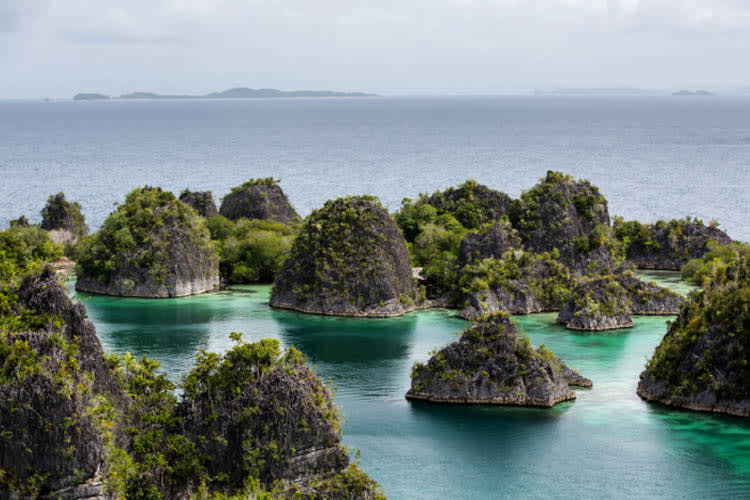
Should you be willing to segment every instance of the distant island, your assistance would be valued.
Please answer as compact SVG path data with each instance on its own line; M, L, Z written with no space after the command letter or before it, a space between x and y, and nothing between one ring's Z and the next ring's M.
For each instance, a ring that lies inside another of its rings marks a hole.
M343 92L324 90L319 91L305 90L285 91L274 89L233 88L219 92L214 92L202 95L177 95L161 94L150 92L134 92L120 95L118 99L201 99L214 98L218 99L253 98L280 98L303 97L372 97L377 95L375 94L358 92ZM74 100L96 100L109 99L109 96L91 93L84 93L75 95Z
M79 93L74 96L74 100L107 100L111 98L109 96L97 93Z
M543 95L641 95L650 93L650 91L642 89L625 87L626 88L567 88L545 89L535 89L533 94L538 96Z
M689 91L687 90L680 90L671 94L674 96L714 96L715 94L711 92L704 90Z

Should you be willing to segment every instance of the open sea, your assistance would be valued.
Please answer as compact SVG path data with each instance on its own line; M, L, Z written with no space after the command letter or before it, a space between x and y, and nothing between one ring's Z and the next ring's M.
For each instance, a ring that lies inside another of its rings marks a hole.
M276 176L302 216L337 195L370 193L395 210L402 199L473 179L516 196L553 168L596 183L609 201L610 214L647 221L688 215L718 220L734 239L750 241L750 99L646 97L608 98L519 97L457 98L406 98L96 102L56 102L0 101L0 226L23 214L35 222L48 195L61 191L81 204L91 227L96 228L131 188L149 183L173 190L212 190L217 199L250 177ZM419 312L393 319L348 319L311 316L267 307L270 286L248 286L196 297L156 300L80 295L106 349L155 357L175 382L189 370L199 349L222 351L230 347L229 332L242 331L248 341L271 336L304 352L319 374L337 387L336 400L344 416L344 444L360 451L362 467L381 484L389 499L703 499L750 498L750 420L671 410L642 402L635 393L639 372L665 332L667 317L635 317L635 328L591 335L568 331L554 324L554 313L516 317L535 345L543 344L595 382L593 389L577 391L578 399L549 409L438 406L406 402L411 364L428 359L430 350L454 340L467 323L446 310ZM676 273L646 273L648 277L685 291Z

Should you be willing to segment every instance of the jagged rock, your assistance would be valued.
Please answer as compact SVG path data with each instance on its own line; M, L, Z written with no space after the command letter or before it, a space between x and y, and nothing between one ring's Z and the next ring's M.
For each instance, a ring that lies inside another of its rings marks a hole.
M455 217L466 228L477 228L488 222L495 221L508 214L513 199L504 193L480 184L473 180L469 180L457 187L451 187L441 192L437 191L428 197L423 195L420 199L420 203L428 203L436 209L438 215L443 214L449 214Z
M96 234L81 242L77 255L78 271L76 290L107 295L141 297L178 297L203 293L217 289L219 284L218 257L204 219L171 193L147 186L135 190L128 195L124 204L111 214Z
M466 291L464 295L464 307L459 314L466 319L475 320L489 314L504 312L511 314L526 314L559 310L567 300L574 281L568 268L547 254L536 254L532 252L509 251L500 259L490 258L479 260L461 269L460 283Z
M514 323L503 313L484 318L464 331L460 339L442 349L429 360L427 364L416 363L412 371L412 385L406 395L407 399L428 401L436 403L510 405L550 407L559 402L575 399L575 393L570 389L570 385L590 386L591 382L570 369L558 358L543 346L536 350L532 348L527 337L519 336Z
M251 479L259 482L249 496L274 490L274 498L313 498L385 500L376 483L349 461L348 451L341 445L340 422L329 391L294 348L281 353L278 341L269 339L253 344L242 343L221 356L203 352L186 380L182 402L178 405L173 386L164 376L153 371L159 365L145 359L136 364L134 358L106 359L83 305L73 304L49 267L41 274L26 278L12 294L12 320L3 312L0 348L0 499L32 498L74 500L110 500L114 498L161 498L168 500L192 498L207 481L210 485L205 494L249 494L243 489ZM8 297L4 288L15 284L4 282L0 288L0 300Z
M295 240L290 253L275 281L270 300L270 306L317 314L371 317L387 317L401 315L417 307L409 254L401 232L377 198L366 196L357 196L328 201L323 208L315 211L308 217Z
M493 224L483 231L475 233L470 233L465 236L461 242L458 261L458 266L462 267L476 261L492 257L501 259L508 250L516 250L521 249L521 241L516 230L515 230L506 218Z
M216 216L218 211L211 191L191 191L187 189L180 193L179 200L191 206L202 216L206 218Z
M546 177L530 190L523 193L519 199L514 201L510 211L511 222L521 236L525 248L537 252L553 252L557 249L561 261L579 273L586 272L591 264L599 269L613 268L615 264L611 244L614 240L609 226L610 222L606 199L601 195L598 189L587 181L576 181L570 176L548 170Z
M85 219L81 211L81 207L77 202L71 203L66 200L64 193L62 192L49 197L46 205L41 212L42 216L41 228L49 231L50 239L56 243L67 244L75 244L78 239L88 233L88 228L85 223Z
M52 269L47 267L41 275L29 277L19 286L17 312L26 324L12 323L14 331L0 335L0 427L0 491L1 499L21 496L76 499L103 496L104 488L97 479L106 457L101 432L87 409L93 405L95 394L120 395L120 389L105 362L102 350L93 325L87 320L85 308L70 301Z
M659 221L654 224L645 225L635 221L624 221L618 217L615 221L614 227L617 237L622 240L626 248L626 258L638 268L647 269L680 270L682 266L692 259L702 257L708 250L708 244L713 241L723 245L732 243L731 238L714 224L705 226L701 220L688 218L666 221Z
M750 350L750 252L746 251L729 263L725 274L717 276L681 310L679 315L669 329L641 374L637 392L641 398L671 406L700 411L715 412L750 417L750 365L748 358Z
M269 219L286 224L290 223L299 217L276 180L269 178L264 179L252 179L238 187L233 188L230 193L223 198L220 209L220 214L229 219L235 221L241 218L256 219Z

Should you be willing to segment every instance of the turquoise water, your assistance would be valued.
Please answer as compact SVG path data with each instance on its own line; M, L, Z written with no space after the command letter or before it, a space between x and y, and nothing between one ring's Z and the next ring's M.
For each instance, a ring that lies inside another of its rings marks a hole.
M251 286L197 297L157 300L82 296L106 350L127 351L159 359L168 376L177 381L190 368L197 349L223 351L229 347L228 333L241 330L248 341L272 336L303 351L320 374L337 388L336 400L344 416L344 444L361 451L361 464L383 487L389 499L556 498L564 499L641 498L750 498L750 423L741 419L669 410L642 402L635 393L639 372L665 332L666 317L635 317L635 328L600 334L585 334L567 331L554 324L555 314L538 314L516 318L536 346L543 343L594 381L594 389L577 391L578 400L547 409L476 407L448 407L409 403L404 398L413 362L427 359L431 350L455 339L466 323L450 311L438 310L415 313L401 318L377 320L319 317L268 308L269 286ZM674 280L675 273L659 276L665 281Z

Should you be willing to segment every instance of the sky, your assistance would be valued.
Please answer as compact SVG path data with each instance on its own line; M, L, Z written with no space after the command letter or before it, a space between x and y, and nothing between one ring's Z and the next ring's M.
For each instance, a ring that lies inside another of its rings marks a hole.
M368 91L389 95L492 94L524 89L570 87L635 87L653 89L750 89L750 64L746 64L750 37L750 0L242 0L0 0L0 98L69 97L78 92L102 92L113 96L132 91L172 93L202 93L234 87Z

